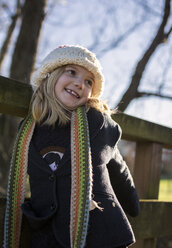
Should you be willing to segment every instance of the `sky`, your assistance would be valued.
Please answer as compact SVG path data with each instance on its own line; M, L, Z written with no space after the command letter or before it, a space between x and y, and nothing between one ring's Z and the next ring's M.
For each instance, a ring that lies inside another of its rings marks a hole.
M143 1L139 0L118 0L114 1L110 0L62 0L56 1L56 5L51 8L52 0L48 0L47 15L42 28L36 63L36 67L38 67L43 58L53 49L62 44L78 44L86 47L95 52L101 63L103 68L103 72L105 76L105 87L102 99L107 101L111 108L115 107L128 86L137 63L150 43L155 34L159 24L162 13L163 0L156 1L156 0ZM151 59L144 73L139 90L156 91L157 85L161 86L164 81L163 94L168 94L172 96L172 59L171 55L172 47L172 34L168 42L158 48L155 54ZM143 98L132 101L125 113L153 122L170 127L172 127L172 101L155 97ZM11 45L1 73L6 76L9 66L9 57L14 45ZM135 24L137 24L137 29L120 42L119 38ZM0 44L3 39L3 30L0 30ZM17 29L13 36L13 41L15 41L17 34ZM149 3L150 8L147 7L147 3ZM116 41L117 46L113 45ZM172 22L170 19L169 26ZM143 9L143 4L146 9Z

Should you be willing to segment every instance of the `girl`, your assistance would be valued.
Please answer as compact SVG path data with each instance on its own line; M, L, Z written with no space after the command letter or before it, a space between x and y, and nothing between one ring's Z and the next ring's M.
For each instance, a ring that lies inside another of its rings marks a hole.
M124 248L135 242L134 234L125 213L136 217L139 212L139 201L132 177L126 164L120 155L117 145L121 135L120 126L110 118L110 110L99 98L102 92L104 80L99 62L94 54L80 46L60 46L51 52L44 60L34 80L34 91L31 103L31 112L21 125L16 142L13 154L8 190L4 237L4 247L19 247L21 219L21 211L28 219L33 231L30 247L35 248L97 248ZM29 175L31 197L29 201L24 202L24 194L26 171Z

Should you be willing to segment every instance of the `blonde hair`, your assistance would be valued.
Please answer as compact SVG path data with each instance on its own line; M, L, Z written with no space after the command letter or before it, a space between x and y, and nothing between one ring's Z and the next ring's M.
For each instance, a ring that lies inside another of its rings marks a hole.
M64 70L66 66L63 66L58 68L51 73L50 73L48 77L42 80L42 81L39 85L34 91L31 101L31 108L32 114L35 120L38 124L43 123L41 124L54 125L57 120L59 125L63 125L67 124L70 120L71 114L72 111L64 107L57 98L54 91L55 85L58 79L64 71ZM87 103L87 108L88 110L91 106L99 111L110 115L112 113L111 112L107 104L101 100L92 96L94 97L90 97Z

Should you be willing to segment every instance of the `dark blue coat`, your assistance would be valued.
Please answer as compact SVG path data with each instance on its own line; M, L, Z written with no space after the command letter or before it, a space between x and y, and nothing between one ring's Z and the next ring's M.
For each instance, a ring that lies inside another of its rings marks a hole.
M135 241L134 235L125 213L127 213L133 217L138 215L139 211L139 201L132 177L126 164L123 160L118 150L117 145L121 134L120 127L108 116L93 109L88 110L88 117L93 169L93 200L100 202L100 206L105 210L93 209L90 213L88 232L86 243L88 248L110 248L125 245L127 246ZM29 151L28 166L28 173L30 177L31 199L29 202L25 202L22 206L23 213L26 215L32 227L36 229L40 228L48 222L52 224L57 241L65 247L70 248L70 242L69 228L70 224L70 204L71 182L71 165L70 146L66 151L57 170L52 172L35 148L33 142L31 142ZM110 177L114 179L111 184Z

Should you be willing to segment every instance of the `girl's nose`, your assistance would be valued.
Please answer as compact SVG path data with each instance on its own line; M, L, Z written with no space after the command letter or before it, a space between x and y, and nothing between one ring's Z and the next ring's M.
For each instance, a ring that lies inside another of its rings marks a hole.
M77 78L76 80L75 78L74 84L75 86L82 89L84 85L83 79L79 78Z

